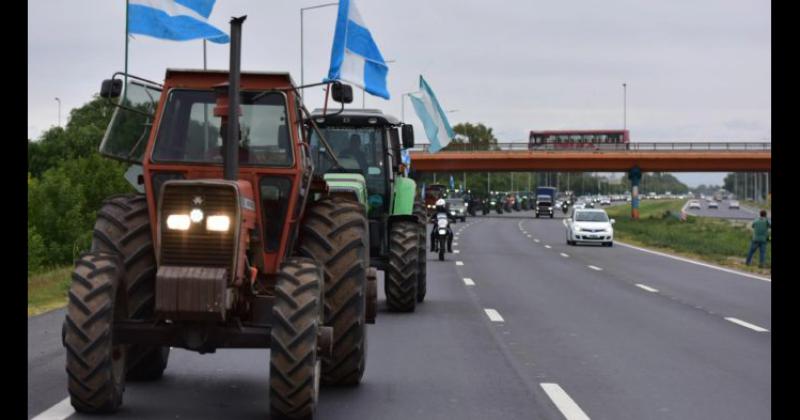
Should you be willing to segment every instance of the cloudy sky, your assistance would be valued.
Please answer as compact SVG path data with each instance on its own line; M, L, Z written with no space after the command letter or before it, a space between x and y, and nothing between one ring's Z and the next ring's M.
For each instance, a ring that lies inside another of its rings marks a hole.
M401 94L416 89L422 73L448 111L452 125L462 122L481 122L493 128L500 141L524 140L530 130L622 128L623 122L623 82L628 83L627 122L633 141L710 140L755 140L771 138L770 2L759 0L674 0L666 2L635 0L578 1L358 0L358 7L386 59L392 61L388 80L391 101L367 95L366 106L401 116ZM62 124L71 108L84 104L98 91L101 81L124 67L124 0L29 0L28 5L28 136L33 139L58 122L58 96L62 103ZM300 83L300 8L327 2L323 0L218 0L209 21L227 32L230 16L249 15L243 30L242 70L287 71ZM153 80L162 81L165 68L202 68L202 41L172 42L137 36L130 41L129 72ZM328 7L305 12L305 82L320 81L327 74L337 7ZM208 43L208 68L227 69L228 46ZM683 174L679 177L690 184L720 182L724 174ZM318 87L306 92L306 106L314 109L322 104L323 91ZM424 132L406 100L406 117L420 134ZM358 91L354 105L362 105Z

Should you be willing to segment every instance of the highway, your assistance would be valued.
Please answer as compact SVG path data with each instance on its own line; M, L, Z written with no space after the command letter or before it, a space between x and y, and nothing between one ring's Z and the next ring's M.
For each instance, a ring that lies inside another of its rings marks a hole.
M709 217L731 219L752 220L758 217L758 210L745 207L741 207L738 209L729 209L729 200L723 200L719 202L719 209L708 208L708 200L702 199L698 199L702 209L692 209L686 208L686 212L691 215L705 217Z
M428 253L428 296L412 315L386 312L382 284L379 290L379 313L375 325L368 326L368 363L362 384L354 388L323 388L320 394L319 419L631 419L761 419L771 417L771 282L755 276L737 274L642 251L617 243L612 248L566 245L562 219L533 219L530 212L515 212L508 215L470 218L453 226L458 236L444 263ZM127 383L122 410L112 418L257 419L268 413L268 350L221 350L207 356L175 349L163 379L154 383ZM63 309L29 319L28 400L29 419L49 409L50 418L64 418L71 413L66 398L66 378L59 334ZM71 419L105 417L70 415Z

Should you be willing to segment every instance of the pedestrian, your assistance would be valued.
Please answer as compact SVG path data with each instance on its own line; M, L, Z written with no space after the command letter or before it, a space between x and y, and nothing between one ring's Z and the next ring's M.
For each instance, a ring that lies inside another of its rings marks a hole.
M746 260L746 265L750 265L754 253L757 248L759 249L759 267L764 269L764 263L766 251L766 246L769 239L769 229L771 228L771 224L767 218L767 214L766 210L760 210L760 217L752 222L751 226L753 230L753 235L750 248Z

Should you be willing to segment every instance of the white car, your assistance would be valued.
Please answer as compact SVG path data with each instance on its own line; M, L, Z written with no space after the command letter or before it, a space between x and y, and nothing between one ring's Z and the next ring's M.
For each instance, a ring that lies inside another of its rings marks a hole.
M614 219L610 219L604 209L577 209L577 207L570 217L564 220L564 224L566 228L566 241L568 245L575 245L579 242L590 243L599 243L605 246L613 247L613 229Z
M690 209L701 209L701 206L699 201L695 200L691 200L690 202L689 200L688 207Z
M580 209L585 209L586 205L584 202L578 202L572 207L577 210Z
M611 201L610 198L606 197L603 197L600 201L600 205L611 205Z
M710 202L709 200L707 207L710 209L717 209L719 208L719 204L717 201L713 200L711 200Z
M739 201L735 200L730 200L729 203L728 208L731 209L740 209L740 205Z

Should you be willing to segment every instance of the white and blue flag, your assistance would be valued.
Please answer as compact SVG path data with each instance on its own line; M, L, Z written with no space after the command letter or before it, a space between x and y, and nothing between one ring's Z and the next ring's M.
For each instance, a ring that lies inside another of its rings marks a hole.
M222 44L230 42L230 36L207 22L216 0L129 0L128 13L128 32L145 35L157 38L179 41L198 39L205 39L209 41Z
M429 152L434 153L447 146L455 134L433 91L420 74L420 92L418 93L409 95L417 115L422 122L428 139L430 142Z
M328 75L325 81L341 80L360 87L370 94L384 98L388 100L390 96L387 87L387 81L388 67L373 38L357 9L354 0L340 0L333 42L330 67Z
M401 152L401 161L404 166L404 172L407 177L408 175L410 170L411 160L410 154L408 150L406 149L402 149Z

